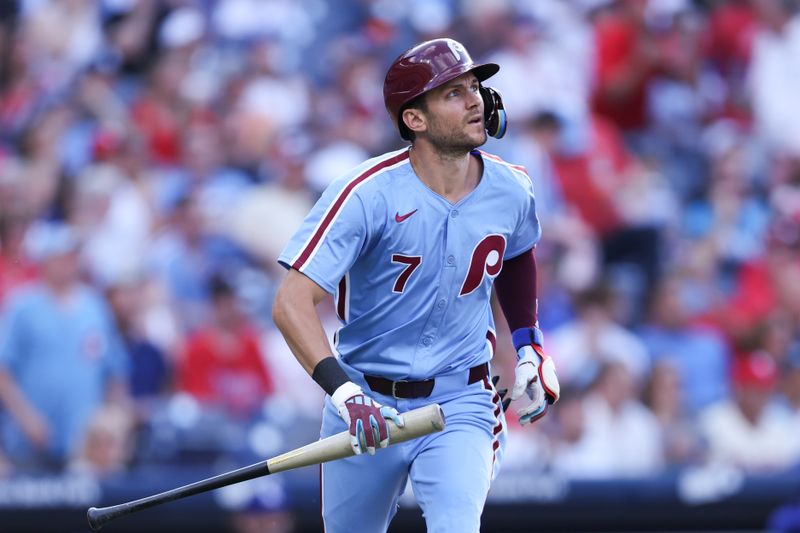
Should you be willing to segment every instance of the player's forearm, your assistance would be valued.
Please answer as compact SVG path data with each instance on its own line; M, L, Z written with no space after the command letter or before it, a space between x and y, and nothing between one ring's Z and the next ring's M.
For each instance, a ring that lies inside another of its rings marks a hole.
M290 271L278 290L273 307L273 320L282 334L290 349L305 370L311 375L317 364L324 359L331 356L332 352L316 309L318 292L307 284L314 282L304 280L305 276L295 271Z
M317 314L299 306L295 306L281 310L275 317L276 323L290 349L305 370L311 375L318 362L333 355L328 343Z
M537 312L537 271L534 251L530 250L514 258L506 261L501 272L495 280L495 291L504 315L512 332L518 329L536 326L538 321Z

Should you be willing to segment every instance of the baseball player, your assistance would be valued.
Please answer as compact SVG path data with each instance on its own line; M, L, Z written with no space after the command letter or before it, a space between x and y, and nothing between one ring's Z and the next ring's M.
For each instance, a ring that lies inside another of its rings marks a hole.
M519 412L522 425L537 420L560 395L553 362L544 353L536 318L536 271L533 250L540 236L531 181L524 169L478 149L490 135L502 137L507 121L499 93L481 84L500 69L496 64L475 64L462 44L451 39L435 39L412 47L393 62L384 80L384 104L409 147L368 160L328 187L277 260L289 270L276 296L272 317L298 360L327 393L320 436L325 437L349 429L355 456L321 466L323 520L327 532L384 532L395 513L398 500L409 478L430 532L476 532L491 481L498 471L505 440L504 406L492 380L490 364L495 348L495 331L490 302L493 287L512 331L518 359L511 400L527 394L530 400ZM403 426L402 412L438 402L446 413L446 430L374 453L391 441L385 418ZM333 296L340 323L331 349L314 306L329 294Z

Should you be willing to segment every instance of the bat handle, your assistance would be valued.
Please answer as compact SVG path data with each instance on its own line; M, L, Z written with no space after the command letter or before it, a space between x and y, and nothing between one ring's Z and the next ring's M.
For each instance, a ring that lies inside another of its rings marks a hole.
M172 501L244 481L271 474L266 460L239 469L160 493L136 500L112 506L99 508L92 507L87 512L87 519L92 529L96 531L108 522L118 517Z

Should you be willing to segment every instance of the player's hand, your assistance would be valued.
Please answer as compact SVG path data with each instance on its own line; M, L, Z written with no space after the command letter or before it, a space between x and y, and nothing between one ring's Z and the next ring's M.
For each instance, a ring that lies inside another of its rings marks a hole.
M518 363L515 370L515 381L511 394L511 400L520 399L525 392L531 401L529 405L518 410L521 425L533 422L544 416L548 405L555 403L561 394L553 360L545 354L542 348L542 334L538 328L526 328L515 332L511 335L518 353Z
M389 445L390 437L386 419L392 419L398 427L404 427L404 420L397 410L388 406L383 406L365 394L359 386L352 382L347 382L339 387L331 397L340 417L346 422L349 427L351 445L356 455L362 454L365 450L371 455L375 455L376 447L384 448Z

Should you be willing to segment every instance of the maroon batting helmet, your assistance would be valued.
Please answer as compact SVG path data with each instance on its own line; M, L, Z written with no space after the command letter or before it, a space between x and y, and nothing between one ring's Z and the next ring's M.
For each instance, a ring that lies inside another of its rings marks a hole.
M404 139L409 140L409 132L401 120L400 115L405 106L421 95L465 73L472 71L481 83L499 71L499 65L492 63L476 64L462 44L450 38L440 38L421 43L411 48L402 54L393 62L386 75L383 89L385 106Z

